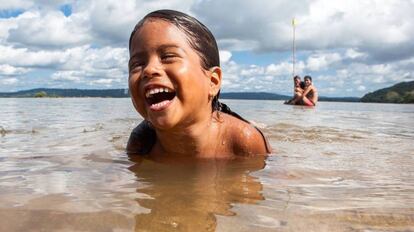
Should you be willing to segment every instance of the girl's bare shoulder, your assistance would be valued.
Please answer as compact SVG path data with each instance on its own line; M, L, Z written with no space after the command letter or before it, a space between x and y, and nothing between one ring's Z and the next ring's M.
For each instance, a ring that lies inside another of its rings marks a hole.
M249 123L243 121L237 118L227 114L222 113L221 117L224 123L226 134L231 142L232 149L235 154L240 155L248 155L267 154L269 153L266 142L264 137L259 130Z

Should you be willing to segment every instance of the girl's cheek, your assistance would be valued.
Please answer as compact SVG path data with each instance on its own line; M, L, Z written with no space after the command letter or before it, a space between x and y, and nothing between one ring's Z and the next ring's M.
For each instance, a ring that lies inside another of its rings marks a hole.
M178 67L176 71L178 75L181 75L187 73L189 70L188 66L183 65L183 66Z
M139 79L137 75L131 75L129 79L129 88L131 92L131 93L134 98L139 97L139 94L138 94L140 90L139 89Z
M129 82L130 87L135 88L137 88L139 83L139 77L140 75L136 73L132 73L131 75L130 73Z

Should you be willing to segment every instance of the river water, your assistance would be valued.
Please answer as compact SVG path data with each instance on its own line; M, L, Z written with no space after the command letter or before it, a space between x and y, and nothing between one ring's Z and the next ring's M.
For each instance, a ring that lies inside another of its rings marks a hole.
M414 231L414 105L321 102L316 108L283 105L280 101L223 100L235 111L261 128L268 137L274 152L269 158L258 157L229 160L181 160L165 163L127 156L124 150L130 132L142 119L134 110L129 99L94 98L12 99L0 99L0 231Z

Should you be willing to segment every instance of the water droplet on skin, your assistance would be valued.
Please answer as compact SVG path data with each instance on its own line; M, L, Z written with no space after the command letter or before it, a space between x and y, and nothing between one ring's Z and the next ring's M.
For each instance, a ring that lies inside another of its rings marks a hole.
M176 222L172 222L171 225L175 228L179 227L178 226L178 223Z

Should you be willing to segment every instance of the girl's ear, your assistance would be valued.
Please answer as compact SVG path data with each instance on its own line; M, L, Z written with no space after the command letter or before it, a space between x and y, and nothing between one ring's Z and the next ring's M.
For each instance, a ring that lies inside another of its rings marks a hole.
M221 68L216 66L210 69L210 88L209 93L210 97L213 97L217 95L221 87L221 85L222 73Z

